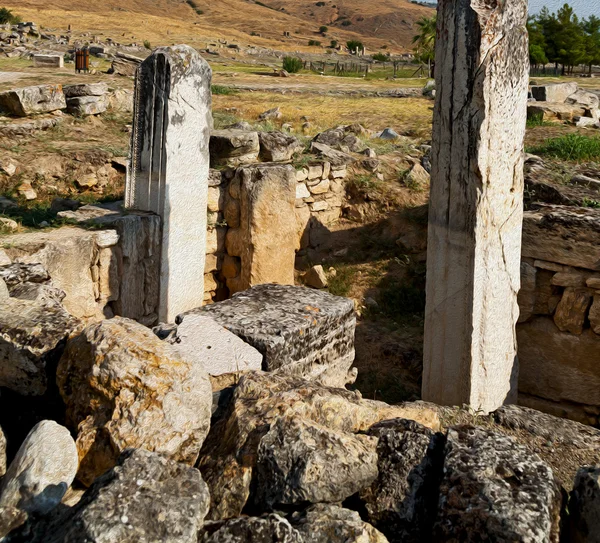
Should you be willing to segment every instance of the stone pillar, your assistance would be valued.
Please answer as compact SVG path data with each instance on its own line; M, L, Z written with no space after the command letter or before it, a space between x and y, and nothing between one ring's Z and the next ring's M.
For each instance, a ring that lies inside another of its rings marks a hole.
M434 117L428 249L427 298L425 325L423 399L445 405L465 404L487 413L515 399L518 373L515 326L518 316L517 294L520 287L520 261L523 183L523 145L525 130L529 64L526 25L528 0L439 0L436 61L436 81L437 97Z
M160 263L160 284L159 318L160 322L172 322L177 314L201 306L203 302L207 222L207 203L209 160L209 139L212 126L211 103L211 69L194 49L183 45L158 49L139 66L136 82L134 120L131 151L131 158L126 187L126 208L154 212L162 218L162 245Z

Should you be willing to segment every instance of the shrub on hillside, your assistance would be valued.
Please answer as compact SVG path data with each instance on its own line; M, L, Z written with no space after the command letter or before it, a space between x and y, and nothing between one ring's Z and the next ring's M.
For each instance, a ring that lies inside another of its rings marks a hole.
M357 40L351 40L346 43L348 50L353 53L364 49L364 46L362 42Z
M328 32L328 27L324 25L319 28L319 32L322 34L324 34Z
M308 45L311 46L321 46L321 42L317 40L309 40Z
M386 55L382 53L377 53L372 56L373 60L381 62L385 62L389 60L389 57Z
M0 8L0 24L17 24L23 21L22 20L21 17L12 13L13 12L6 8Z
M283 69L290 73L298 73L303 67L303 62L300 58L294 57L288 57L283 58Z

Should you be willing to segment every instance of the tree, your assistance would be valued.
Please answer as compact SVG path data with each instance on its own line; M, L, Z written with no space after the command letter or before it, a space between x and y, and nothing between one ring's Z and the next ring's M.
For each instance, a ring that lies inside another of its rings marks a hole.
M357 40L349 40L346 45L349 51L354 54L364 49L364 46L362 42Z
M589 74L592 75L593 65L600 65L600 18L592 14L588 19L583 21L582 26L585 33L585 47L584 62L589 66Z
M300 58L287 56L283 60L283 69L290 73L298 73L303 67L303 62Z
M20 16L14 15L11 11L6 8L0 8L0 24L18 24L21 20Z
M322 34L326 34L328 31L328 27L324 25L319 28L319 32Z
M412 41L415 46L415 55L418 60L428 65L429 77L433 77L433 70L435 59L435 43L437 23L437 16L435 15L429 18L425 17L422 18L416 23L419 28L419 33L413 37Z
M579 20L572 7L565 3L564 6L556 13L556 19L558 22L558 31L554 38L556 49L557 59L563 66L563 73L572 73L574 67L583 61L585 57L585 40Z
M538 66L547 64L549 61L545 51L547 46L544 34L539 22L535 17L530 17L528 21L527 27L529 35L529 53L531 65L537 68Z

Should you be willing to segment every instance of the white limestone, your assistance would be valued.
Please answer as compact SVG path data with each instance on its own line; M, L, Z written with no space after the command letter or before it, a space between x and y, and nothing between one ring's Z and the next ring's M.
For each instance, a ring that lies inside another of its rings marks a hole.
M126 188L126 208L154 212L161 216L163 225L160 284L159 321L172 322L177 314L203 304L207 219L207 199L209 168L209 139L212 126L211 105L211 69L195 50L187 46L159 48L141 64L137 74L132 153Z

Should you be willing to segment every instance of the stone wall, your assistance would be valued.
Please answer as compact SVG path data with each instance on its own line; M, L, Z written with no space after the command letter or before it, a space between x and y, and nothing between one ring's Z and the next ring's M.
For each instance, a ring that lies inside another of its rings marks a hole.
M600 211L593 209L544 205L536 205L534 209L525 213L521 273L522 288L519 295L520 317L517 329L520 368L519 377L519 402L527 406L589 424L600 425L600 367L598 363L600 350Z

